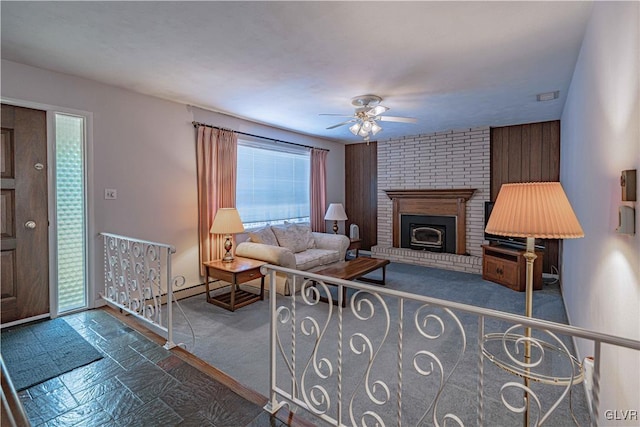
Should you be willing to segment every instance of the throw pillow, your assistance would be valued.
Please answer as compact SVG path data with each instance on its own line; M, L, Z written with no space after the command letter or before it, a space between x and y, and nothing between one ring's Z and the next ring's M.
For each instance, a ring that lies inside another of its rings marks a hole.
M279 246L288 248L295 253L301 252L307 249L308 243L303 230L294 224L286 224L282 225L278 225L270 226L277 239Z
M303 235L307 242L307 249L312 249L316 247L315 239L314 239L311 228L309 223L299 223L295 224L301 231Z
M256 243L260 243L274 246L278 246L278 241L275 235L270 226L265 227L250 231L247 233L250 241Z

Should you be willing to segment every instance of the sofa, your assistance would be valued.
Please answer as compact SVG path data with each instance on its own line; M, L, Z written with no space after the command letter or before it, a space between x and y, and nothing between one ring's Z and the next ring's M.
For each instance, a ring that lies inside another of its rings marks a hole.
M237 256L265 261L271 264L293 269L312 272L334 263L344 260L350 241L348 237L343 235L312 232L308 223L288 223L281 225L266 226L247 232L248 240L239 244L235 252ZM290 278L282 273L276 273L276 292L285 295L291 295L291 287ZM265 288L271 289L268 276L265 280ZM256 286L250 282L249 285Z

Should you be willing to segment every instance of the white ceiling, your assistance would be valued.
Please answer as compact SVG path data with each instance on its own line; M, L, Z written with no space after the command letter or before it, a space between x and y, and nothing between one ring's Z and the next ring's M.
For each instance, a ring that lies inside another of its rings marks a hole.
M417 124L383 122L378 139L488 125L494 126L559 119L591 9L591 2L235 2L0 2L2 58L86 78L311 135L345 141L358 141L345 126L331 130L324 129L343 119L317 115L321 113L352 114L351 97L372 93L384 98L382 104L391 108L387 115L417 117ZM559 100L536 103L536 93L560 90Z

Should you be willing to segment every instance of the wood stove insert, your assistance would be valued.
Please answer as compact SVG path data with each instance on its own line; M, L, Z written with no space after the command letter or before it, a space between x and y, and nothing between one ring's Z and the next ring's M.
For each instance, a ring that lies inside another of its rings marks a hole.
M393 241L393 247L402 248L401 235L401 215L422 215L455 217L455 254L462 255L466 253L466 201L472 197L476 189L414 189L412 190L384 190L393 203L393 223L392 227Z

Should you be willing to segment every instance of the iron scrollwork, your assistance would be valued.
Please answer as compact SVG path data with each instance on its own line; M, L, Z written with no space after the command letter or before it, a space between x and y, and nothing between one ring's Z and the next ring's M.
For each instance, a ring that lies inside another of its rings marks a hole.
M155 245L110 236L105 238L105 296L116 304L120 305L157 324L162 326L161 307L160 297L161 293L160 274L161 270L160 248Z

